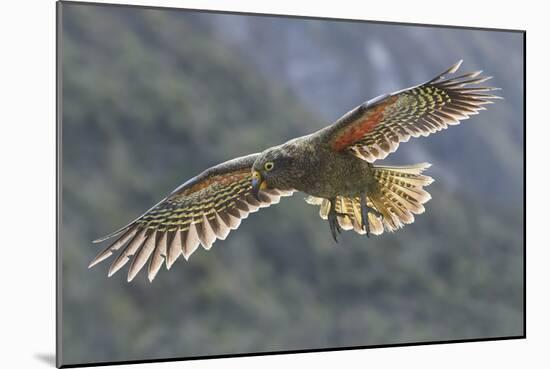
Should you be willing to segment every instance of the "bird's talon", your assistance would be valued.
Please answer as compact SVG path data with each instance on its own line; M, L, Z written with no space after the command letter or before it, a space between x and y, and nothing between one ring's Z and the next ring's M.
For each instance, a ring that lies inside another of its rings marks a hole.
M362 227L366 232L366 236L370 238L370 227L368 219L368 214L371 213L377 217L377 218L381 218L382 214L374 208L367 205L367 198L366 194L362 193L360 194L361 208Z
M375 217L379 218L379 219L383 217L383 215L377 210L371 207L367 206L368 212L373 214Z
M332 236L336 243L338 243L337 234L341 234L341 228L338 222L337 216L342 215L342 214L335 211L334 208L334 203L335 202L331 201L331 205L328 216L328 220Z

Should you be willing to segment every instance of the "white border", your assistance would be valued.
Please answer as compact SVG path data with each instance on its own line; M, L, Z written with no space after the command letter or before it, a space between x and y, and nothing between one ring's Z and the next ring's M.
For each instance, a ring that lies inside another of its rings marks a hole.
M2 3L1 39L2 87L2 143L0 147L2 188L1 243L2 269L1 329L3 341L2 367L52 367L51 360L43 360L55 352L55 289L55 216L55 125L55 4L53 0L13 1ZM528 274L528 312L527 340L442 345L227 359L137 365L132 367L192 368L223 368L237 365L241 368L277 368L289 366L314 367L375 367L476 368L480 367L517 368L533 360L535 367L544 366L548 335L550 311L547 266L549 259L548 238L545 231L548 201L545 177L548 167L545 160L550 123L546 111L548 104L548 29L545 9L522 2L507 3L500 1L456 1L452 2L396 0L389 2L340 0L336 2L278 0L269 2L246 0L211 0L129 1L133 4L299 15L502 28L527 29L528 111L527 135L528 177L528 239L527 252Z

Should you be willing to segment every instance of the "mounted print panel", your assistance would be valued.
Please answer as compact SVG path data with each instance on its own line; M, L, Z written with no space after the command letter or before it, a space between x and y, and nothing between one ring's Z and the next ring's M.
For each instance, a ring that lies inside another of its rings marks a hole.
M60 2L58 6L58 354L58 366L244 355L524 337L524 190L524 52L525 32L497 30L147 7Z

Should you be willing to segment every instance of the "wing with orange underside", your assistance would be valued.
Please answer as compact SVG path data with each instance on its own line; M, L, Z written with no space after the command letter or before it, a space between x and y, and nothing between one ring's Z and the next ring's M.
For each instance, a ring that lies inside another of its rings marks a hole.
M109 277L131 261L128 273L128 281L132 280L149 260L148 277L151 282L164 263L168 270L181 254L186 260L200 245L209 250L216 239L225 239L230 231L239 227L241 220L259 209L279 202L281 196L289 196L292 192L272 189L260 191L260 202L251 194L251 168L258 154L254 154L226 162L209 169L185 183L156 205L128 225L96 242L116 237L114 241L91 262L90 267L118 253L109 270Z
M481 76L481 71L469 73L456 77L449 77L458 70L461 61L429 81L417 86L380 96L361 105L346 114L333 124L320 132L334 151L349 150L359 157L369 162L385 158L389 154L395 151L401 142L407 142L411 137L427 136L446 128L450 125L455 125L484 109L484 105L492 103L492 99L501 98L490 93L497 88L478 85L492 78Z

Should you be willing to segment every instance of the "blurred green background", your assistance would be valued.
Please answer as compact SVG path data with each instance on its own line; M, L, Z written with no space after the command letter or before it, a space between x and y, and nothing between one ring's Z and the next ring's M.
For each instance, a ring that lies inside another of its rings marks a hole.
M67 3L62 5L62 61L62 212L60 242L62 257L62 360L63 364L396 343L523 335L523 34L517 33L258 16L232 15ZM200 249L186 263L181 257L169 273L162 270L151 285L142 272L131 285L126 282L126 269L107 280L108 262L88 271L87 265L101 248L90 241L129 222L185 180L222 161L258 151L321 128L366 99L427 80L463 57L463 71L485 69L505 99L464 123L426 139L413 139L384 162L390 164L433 163L428 173L436 179L428 189L433 197L415 223L396 233L368 239L347 231L338 245L331 238L328 225L318 217L318 208L305 204L302 193L249 217L226 241L217 241L210 252Z

